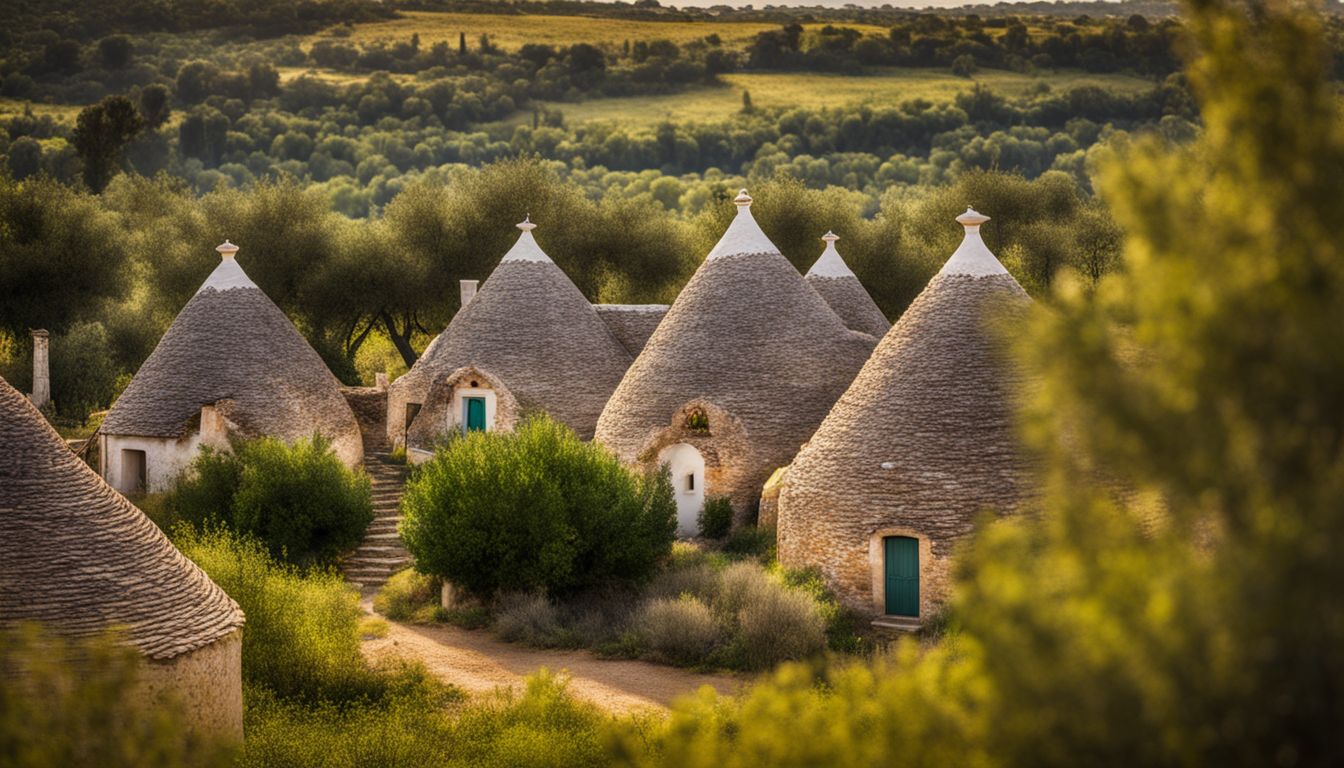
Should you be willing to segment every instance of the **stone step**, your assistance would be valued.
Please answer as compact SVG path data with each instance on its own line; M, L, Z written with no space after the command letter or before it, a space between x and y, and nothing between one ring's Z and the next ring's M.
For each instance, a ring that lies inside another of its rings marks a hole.
M367 572L381 571L389 574L413 564L412 558L387 558L363 560L353 560L345 566L345 572L349 574L362 571Z
M378 544L365 543L356 550L353 556L355 560L384 557L409 557L409 552L398 542L394 541L390 543Z

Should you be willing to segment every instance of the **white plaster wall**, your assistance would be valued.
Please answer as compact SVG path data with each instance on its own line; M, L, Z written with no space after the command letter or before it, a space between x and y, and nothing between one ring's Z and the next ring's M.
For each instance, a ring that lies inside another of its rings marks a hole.
M446 426L446 431L459 430L463 429L465 414L465 398L478 397L485 399L486 431L494 431L496 427L496 395L493 389L483 388L462 387L454 389Z
M698 528L698 515L703 505L705 494L705 460L696 448L686 443L679 443L668 446L660 451L658 458L660 464L666 463L669 467L672 484L677 505L678 535L682 537L688 537L696 535ZM688 487L688 476L694 476L694 488Z
M125 486L122 476L122 450L143 450L146 456L146 490L150 492L161 492L169 489L174 479L187 467L197 454L201 440L198 432L179 439L108 435L103 435L102 454L103 478L120 492L126 493L134 490Z

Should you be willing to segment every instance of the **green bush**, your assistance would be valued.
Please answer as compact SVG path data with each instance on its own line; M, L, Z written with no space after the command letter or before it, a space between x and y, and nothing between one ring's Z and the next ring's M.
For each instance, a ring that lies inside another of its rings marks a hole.
M242 463L240 456L234 452L216 450L208 446L202 446L199 453L163 498L163 505L170 518L191 523L198 530L205 530L221 525L233 528L232 501L241 483Z
M72 642L47 634L34 624L0 631L0 723L0 765L33 768L80 766L132 767L229 766L232 749L227 745L212 742L190 732L182 712L170 701L156 702L141 695L138 680L144 660L114 635Z
M725 553L756 558L763 561L769 561L774 559L777 539L775 527L742 526L733 531L723 542L722 549Z
M260 543L223 530L196 533L185 527L175 530L175 544L243 608L247 621L243 637L243 672L246 683L266 688L282 697L318 701L348 702L363 699L379 700L405 681L370 668L360 652L359 623L362 614L358 593L333 572L304 572L273 559Z
M420 570L443 578L485 599L501 591L544 591L559 595L602 584L645 579L670 551L675 529L675 503L666 473L642 475L631 472L601 446L581 441L567 428L542 415L526 418L513 433L475 432L450 443L417 469L406 488L401 533Z
M373 598L373 607L376 612L394 621L407 621L422 623L433 621L438 617L440 609L440 582L433 577L408 568L393 575Z
M332 452L326 439L316 436L291 446L270 437L236 443L231 453L203 449L169 494L167 504L176 514L200 528L220 524L263 541L272 554L299 565L328 564L357 546L373 517L370 480L361 472L348 470Z
M706 498L698 515L698 524L700 535L710 539L720 539L727 535L732 528L733 516L733 511L730 500L725 496L711 496Z

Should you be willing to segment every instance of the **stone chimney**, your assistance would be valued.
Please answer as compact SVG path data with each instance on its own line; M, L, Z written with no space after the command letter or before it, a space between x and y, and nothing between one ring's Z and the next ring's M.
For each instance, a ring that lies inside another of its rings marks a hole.
M463 308L473 299L477 292L479 284L479 280L460 280L460 304Z
M30 398L36 408L41 409L51 401L49 366L49 334L47 330L37 329L32 331L33 345L33 362L32 393Z

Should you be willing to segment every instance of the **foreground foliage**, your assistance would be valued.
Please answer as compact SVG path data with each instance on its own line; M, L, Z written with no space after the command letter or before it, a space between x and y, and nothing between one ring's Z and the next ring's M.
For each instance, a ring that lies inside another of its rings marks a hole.
M564 679L543 671L528 679L526 691L520 695L504 694L450 707L415 694L395 697L380 706L360 705L340 708L329 705L305 707L263 696L250 696L246 717L248 740L240 765L295 768L371 768L409 766L551 766L560 767L610 765L605 742L610 719L588 704L579 702L567 693Z
M238 442L230 452L204 448L164 500L170 512L201 529L220 525L263 542L273 555L298 565L328 564L357 546L373 517L370 480L363 472L346 469L321 436L289 445L272 437Z
M30 768L102 767L113 768L151 766L162 768L221 766L230 764L230 747L211 743L191 733L183 717L173 703L147 700L137 688L143 658L133 649L121 644L115 635L81 641L65 641L33 625L0 631L0 765Z
M474 432L454 440L417 469L406 486L401 534L420 571L434 574L486 600L501 591L543 590L559 594L592 587L646 579L670 550L674 534L676 509L666 472L643 475L632 472L601 446L581 441L567 428L542 415L525 419L513 432Z

